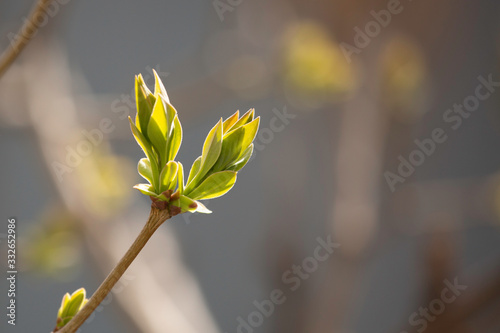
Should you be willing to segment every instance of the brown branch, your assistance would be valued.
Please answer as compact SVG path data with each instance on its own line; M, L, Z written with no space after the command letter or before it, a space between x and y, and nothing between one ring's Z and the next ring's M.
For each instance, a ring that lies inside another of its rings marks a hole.
M161 224L171 217L168 209L160 210L152 206L148 220L136 239L123 257L95 292L83 309L79 311L75 317L65 325L62 329L57 332L61 333L73 333L79 328L98 306L109 293L117 282L140 252L151 237Z
M33 8L29 17L21 27L17 34L18 38L10 44L9 48L5 50L0 59L0 78L14 61L33 37L36 33L39 27L35 20L38 15L42 15L46 8L54 0L38 0ZM24 34L23 31L27 31L30 30L30 34Z

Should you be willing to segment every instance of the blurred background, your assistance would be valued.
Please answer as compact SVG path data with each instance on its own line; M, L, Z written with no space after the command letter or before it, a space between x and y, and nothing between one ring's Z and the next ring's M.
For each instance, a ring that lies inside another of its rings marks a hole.
M163 225L105 301L82 327L81 332L241 333L264 332L314 333L339 332L500 332L500 153L499 85L500 3L492 0L466 1L285 0L133 1L57 0L36 18L38 32L31 24L19 34L34 1L0 1L0 51L5 51L19 38L34 37L0 80L0 123L1 189L0 262L6 270L7 218L17 219L17 326L7 325L5 313L0 323L0 332L51 332L63 294L84 287L92 293L130 245L148 216L150 200L131 187L141 181L135 165L143 155L132 136L126 116L135 116L134 75L141 73L152 88L152 68L160 74L182 123L185 137L178 158L187 170L200 153L205 136L220 117L254 108L262 121L252 161L239 174L237 186L224 197L206 203L212 215L180 215ZM7 281L0 279L1 305L7 307ZM320 246L331 241L337 244L332 254ZM269 305L277 291L282 291L279 304Z

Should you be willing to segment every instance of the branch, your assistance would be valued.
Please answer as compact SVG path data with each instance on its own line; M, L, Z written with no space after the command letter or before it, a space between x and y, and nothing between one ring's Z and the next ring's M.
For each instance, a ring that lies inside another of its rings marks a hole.
M0 78L15 60L36 33L39 27L39 25L35 23L35 19L38 15L42 15L46 8L53 0L38 0L38 1L33 8L29 17L25 22L20 29L17 34L18 38L10 44L10 47L6 50L5 50L0 59ZM28 28L32 32L28 35L23 34L23 31L28 31Z
M161 224L171 217L168 209L160 210L152 206L148 220L136 239L124 256L98 288L85 306L58 332L61 333L73 333L79 328L98 306L109 293L117 282L140 252L151 237Z

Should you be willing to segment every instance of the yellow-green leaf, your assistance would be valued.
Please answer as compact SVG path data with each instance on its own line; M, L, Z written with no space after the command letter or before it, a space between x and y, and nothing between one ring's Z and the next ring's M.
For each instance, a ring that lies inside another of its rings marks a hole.
M137 142L144 152L148 158L150 162L151 167L153 176L153 181L152 185L157 188L156 180L157 180L159 176L158 163L157 159L154 153L150 144L132 121L129 116L129 120L132 132Z
M178 152L182 142L182 128L179 119L177 115L175 115L172 123L172 127L171 134L170 133L167 151L167 161L171 161L174 160L177 155Z
M242 155L255 138L259 126L260 116L249 123L229 132L224 137L221 150L220 157L217 162L213 167L213 171L221 171L230 165L238 161L238 157Z
M243 168L249 160L252 155L254 146L253 142L243 153L238 159L237 162L233 163L227 167L227 170L231 170L237 172Z
M178 166L177 176L178 180L178 190L181 195L183 194L184 190L184 171L183 166L181 162L177 162Z
M156 196L157 194L156 192L155 194L155 189L149 184L138 184L132 187L136 189L137 189L142 193L148 196Z
M192 191L185 194L194 200L201 200L215 198L223 195L229 191L233 186L236 180L236 172L232 171L221 171L210 175L198 186Z
M166 153L167 133L168 125L167 121L166 114L165 104L161 98L157 98L156 102L154 106L152 115L147 128L148 137L151 142L155 148L160 157L160 165L164 165L166 162Z
M221 151L222 143L222 118L213 128L212 128L207 137L203 146L201 162L200 168L195 177L192 181L197 181L201 180L210 169L216 162L219 157Z
M156 96L160 95L167 103L170 103L168 95L164 86L156 71L153 68L153 72L155 77L155 88L154 95Z
M136 76L135 85L135 89L137 110L136 121L136 125L141 132L147 137L147 128L152 112L155 99L151 92L146 85L141 74Z
M73 293L70 298L65 307L61 315L62 318L72 317L80 310L81 306L85 299L85 289L81 288Z
M142 177L150 182L150 184L153 184L153 175L150 162L147 158L143 158L139 161L138 166L138 171L139 173Z
M229 132L234 130L252 121L254 116L254 109L250 109L242 116L241 117L234 125L229 128L226 132Z
M160 175L160 190L159 192L161 193L170 189L174 189L176 185L177 177L178 164L177 163L173 161L169 161L165 166L162 171Z
M189 185L192 181L198 172L200 168L201 164L201 160L202 156L199 156L193 163L189 173L187 183L186 183L188 188L189 186Z
M223 123L223 134L224 134L238 121L239 115L239 110L238 110L231 116L226 119Z

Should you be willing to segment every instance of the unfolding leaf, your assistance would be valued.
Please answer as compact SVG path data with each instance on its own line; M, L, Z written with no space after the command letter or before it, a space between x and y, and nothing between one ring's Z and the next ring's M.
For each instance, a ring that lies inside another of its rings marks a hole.
M182 195L181 195L179 201L180 199L180 206L182 214L184 212L190 211L188 212L194 212L197 210L198 206L197 202L186 196Z
M177 176L178 182L178 190L180 194L183 194L184 190L184 171L183 166L181 162L177 162L178 166Z
M155 93L154 91L155 96L159 95L163 97L163 98L167 103L171 103L170 102L168 95L164 86L156 71L153 68L153 72L155 77Z
M229 191L233 186L236 180L236 172L232 171L221 171L210 175L198 186L192 191L185 194L195 200L201 200L215 198L223 195Z
M179 119L177 115L175 115L172 124L172 128L168 143L167 152L167 161L171 161L174 160L177 155L178 152L182 142L182 128Z
M85 289L81 288L73 293L70 298L62 312L61 317L64 318L69 317L73 317L80 309L85 299Z
M188 184L188 187L192 186L191 188L197 185L197 182L202 180L205 175L216 162L219 157L221 151L222 143L222 118L211 130L208 135L205 141L203 148L200 168L199 169L191 184Z
M153 176L153 181L152 185L157 188L156 180L159 176L158 164L156 156L152 149L150 144L138 129L129 116L129 120L132 132L137 142L144 152L148 158L150 162L151 167Z
M150 184L138 184L133 187L133 188L137 189L142 193L148 196L156 196L157 194L154 189Z
M198 172L200 168L201 164L201 160L202 156L199 156L193 163L192 167L191 167L189 175L188 174L187 186L189 186L189 185L194 178Z
M166 191L170 189L174 189L176 185L177 177L178 164L177 163L173 161L169 161L165 166L161 172L160 177L160 193Z
M241 156L253 141L257 132L259 126L260 116L249 123L243 126L231 131L227 134L224 137L221 150L220 157L217 162L213 167L213 171L221 171L230 165L238 161L238 157Z
M63 296L62 300L61 305L58 311L58 318L62 318L62 313L66 307L68 302L70 298L70 294L68 293L67 293Z
M237 172L243 168L249 160L252 155L254 146L253 142L243 153L238 159L237 162L233 163L227 167L227 170L231 170Z
M150 162L147 158L143 158L139 161L138 166L138 171L141 176L152 184L153 184L153 175Z
M238 110L231 116L226 119L223 123L223 134L225 134L238 120L239 114L239 110Z
M155 148L158 153L160 157L160 165L164 165L166 162L166 153L167 131L168 127L166 115L165 104L161 98L157 98L156 102L154 106L150 121L149 122L147 131L149 139Z
M254 109L250 109L243 115L241 117L234 125L229 128L226 132L229 132L234 130L252 121L254 116Z
M144 82L142 75L139 74L136 78L135 83L135 89L137 110L136 121L136 125L141 132L147 137L147 127L150 119L154 104L155 98Z

